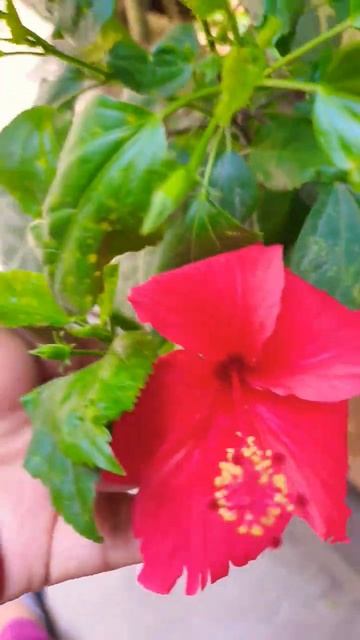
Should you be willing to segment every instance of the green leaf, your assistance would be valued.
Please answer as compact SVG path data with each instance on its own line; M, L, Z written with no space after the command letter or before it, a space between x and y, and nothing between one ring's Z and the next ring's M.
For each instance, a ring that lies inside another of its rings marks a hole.
M243 157L234 151L229 151L220 155L215 164L212 173L210 181L210 186L213 190L211 194L212 200L222 209L228 212L236 219L241 222L246 221L256 208L257 200L257 185L253 173Z
M160 271L172 268L216 254L243 247L261 240L261 235L245 228L233 217L210 201L203 194L199 194L190 206L185 218L181 218L170 227L162 243L159 264Z
M250 155L250 165L259 181L269 189L283 191L290 190L300 187L303 183L311 181L320 177L322 173L332 172L326 157L315 138L310 121L306 118L298 116L275 115L269 118L268 123L259 128L254 140Z
M126 334L116 339L109 351L102 359L86 368L65 377L56 379L34 390L23 398L23 406L31 420L35 434L26 459L26 469L46 484L50 490L55 505L60 514L78 531L87 537L94 538L95 524L91 529L94 493L93 479L97 477L89 471L93 468L99 468L115 473L122 473L121 468L113 456L110 446L111 436L108 426L124 412L132 409L139 393L145 384L158 351L159 343L148 334L139 331ZM54 464L50 467L43 451L50 448ZM76 492L77 483L85 481L84 497L82 491Z
M87 78L83 71L79 68L74 66L66 65L56 79L44 80L41 84L39 94L37 100L39 103L46 104L56 107L62 107L64 104L71 103L82 90L89 85Z
M360 0L350 0L350 10L352 21L353 26L357 28L360 28Z
M85 312L92 306L101 287L100 271L103 264L108 262L115 256L127 251L137 250L157 239L153 237L144 238L140 233L143 217L149 205L152 192L163 176L163 169L167 148L164 126L155 115L139 107L100 96L90 103L75 122L64 147L54 182L51 187L45 205L47 243L45 247L45 257L57 296L67 306L80 312Z
M241 48L235 46L224 59L221 86L221 93L218 105L216 111L216 116L219 123L225 126L228 125L234 113L247 106L256 86L262 79L265 66L265 62L263 52L259 49L251 47Z
M142 234L147 234L151 233L155 230L182 204L186 197L194 186L195 180L193 173L188 166L182 166L172 173L166 180L153 194L149 209L145 217L142 229Z
M6 20L8 26L11 32L13 42L17 44L23 44L26 40L27 33L20 19L14 4L12 0L6 0L6 7L7 11Z
M195 15L202 19L206 19L208 16L217 11L226 9L227 5L227 0L182 0L183 4L184 4L192 10Z
M315 100L313 115L314 128L319 142L329 159L340 169L347 172L349 180L356 188L360 188L360 99L351 96L341 95L324 88L317 96Z
M108 67L115 77L134 90L140 93L147 93L156 92L166 96L174 93L185 85L191 77L192 71L192 64L198 49L198 45L193 25L179 25L149 53L129 38L123 40L116 43L109 53Z
M69 36L73 37L77 44L85 44L94 39L102 25L106 23L113 15L115 7L115 0L48 0L47 4L55 27L55 32L58 37L64 36Z
M58 447L54 434L50 431L40 429L35 431L25 461L25 468L32 476L42 481L49 489L54 507L59 514L83 536L96 542L102 541L97 529L94 518L94 506L98 473L93 469L72 463L67 457L62 454Z
M41 216L41 208L51 182L54 176L60 151L65 137L68 126L67 121L50 106L39 106L23 112L0 132L0 185L13 196L25 214L35 217Z
M360 42L356 41L335 50L331 63L327 69L322 81L334 92L339 93L344 93L350 96L356 96L360 99Z
M360 209L355 199L346 185L338 183L328 188L319 198L308 217L296 244L291 259L291 268L301 276L319 288L323 289L349 307L356 309L360 307Z
M281 243L287 248L295 242L302 228L309 210L309 206L302 197L301 191L271 191L263 189L260 193L257 215L257 220L259 228L263 234L264 244L272 244Z
M64 312L56 303L52 295L47 282L43 274L25 271L15 270L14 271L0 272L0 325L7 327L36 326L44 326L63 327L69 320L69 318Z
M281 26L278 35L283 35L288 33L293 27L297 19L305 9L305 0L264 0L265 15L267 16L276 17L280 22Z

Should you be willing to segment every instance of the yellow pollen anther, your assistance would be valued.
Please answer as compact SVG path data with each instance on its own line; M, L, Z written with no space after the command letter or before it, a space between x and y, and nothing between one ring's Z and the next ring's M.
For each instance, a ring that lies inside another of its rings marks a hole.
M258 525L253 525L250 529L251 536L252 535L258 537L262 536L264 533L264 529L262 526Z
M242 535L247 534L249 530L248 526L244 525L242 525L237 528L237 532Z
M233 521L235 521L237 516L236 517L236 512L233 511L225 507L221 507L218 512L221 517L226 521L228 522Z
M266 526L272 526L275 522L275 518L272 516L265 516L260 519L261 524L265 525Z
M277 474L272 477L272 479L273 485L279 489L283 492L286 492L287 490L286 480L284 475L282 474Z

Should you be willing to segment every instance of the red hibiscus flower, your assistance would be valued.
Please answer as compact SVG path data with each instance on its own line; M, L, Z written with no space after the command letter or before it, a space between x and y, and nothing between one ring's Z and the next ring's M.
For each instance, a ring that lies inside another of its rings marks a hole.
M360 314L347 309L325 293L304 282L283 267L281 247L252 247L207 259L155 277L132 291L130 299L141 321L149 323L162 335L183 348L161 358L134 412L123 417L114 427L113 449L128 473L128 480L140 487L134 506L134 532L140 540L144 561L139 582L156 592L167 593L186 569L187 593L192 594L227 574L230 564L240 566L255 558L266 548L278 546L285 527L294 514L305 519L320 537L330 542L345 541L348 510L345 504L347 460L346 445L347 399L360 392Z

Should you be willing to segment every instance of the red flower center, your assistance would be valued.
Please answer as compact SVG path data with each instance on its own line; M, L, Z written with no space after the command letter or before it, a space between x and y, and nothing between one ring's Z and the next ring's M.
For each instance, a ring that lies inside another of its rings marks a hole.
M257 446L255 436L244 438L238 433L244 444L238 449L231 448L226 450L226 460L219 463L220 474L215 478L214 483L216 490L214 496L219 515L226 521L236 523L237 533L244 535L262 536L265 532L266 527L271 527L279 517L294 510L294 505L289 497L285 475L281 471L282 458L270 450L264 451Z

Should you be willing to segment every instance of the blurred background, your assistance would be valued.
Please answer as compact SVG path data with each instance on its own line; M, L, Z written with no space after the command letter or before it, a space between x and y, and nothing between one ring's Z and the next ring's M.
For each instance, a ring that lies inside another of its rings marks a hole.
M301 521L293 522L280 549L266 552L259 560L241 569L234 570L229 578L207 589L204 593L190 599L182 595L182 585L171 595L165 597L146 592L136 585L137 568L131 568L54 587L48 590L49 603L64 638L71 640L154 640L180 639L241 640L337 640L340 636L347 640L358 640L360 636L360 501L357 491L353 487L349 492L349 501L353 514L350 524L351 544L331 546L321 543ZM38 59L30 56L7 57L0 60L0 130L21 111L32 106L36 101L43 79L52 74L57 63L51 60L39 63ZM36 259L24 242L24 224L14 205L5 194L0 193L2 224L0 238L0 268L15 266L36 268ZM23 22L43 37L48 37L52 27L26 4L18 2ZM356 428L353 423L351 431L352 449L354 453L353 480L357 483ZM160 18L156 27L161 28Z

